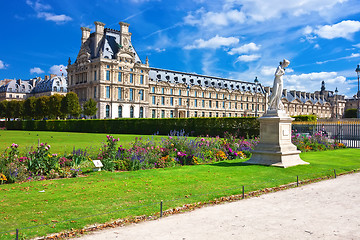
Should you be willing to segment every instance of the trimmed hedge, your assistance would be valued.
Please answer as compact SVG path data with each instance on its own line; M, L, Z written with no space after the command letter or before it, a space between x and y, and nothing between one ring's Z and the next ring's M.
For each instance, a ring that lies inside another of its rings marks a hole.
M43 121L39 120L25 121L8 121L6 125L8 130L48 131L71 132L107 133L118 134L139 134L150 135L154 134L165 135L169 134L173 130L179 131L183 130L192 136L203 136L207 135L212 136L223 136L224 132L230 132L239 136L248 137L254 137L259 135L259 123L255 117L230 117L228 118L182 118L160 119L151 119L147 118L139 119L87 119L65 120L49 120Z
M357 109L353 108L355 109L349 109L345 110L344 117L345 118L357 118Z
M306 121L313 122L317 121L317 116L315 115L299 115L295 116L291 116L296 119L294 120L296 121Z

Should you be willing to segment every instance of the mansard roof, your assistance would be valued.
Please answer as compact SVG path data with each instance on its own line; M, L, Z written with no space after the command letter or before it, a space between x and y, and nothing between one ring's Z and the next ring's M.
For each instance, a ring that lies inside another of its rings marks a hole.
M65 77L63 76L55 76L50 79L42 79L36 82L36 85L33 90L34 93L49 92L67 92L67 82Z
M256 89L256 85L254 83L236 80L232 80L223 78L207 76L191 73L180 72L169 70L155 68L151 68L149 72L149 79L153 81L164 81L169 82L174 84L178 84L180 83L185 84L189 86L199 86L204 88L208 88L212 87L216 89L222 89L230 91L236 91L236 90L248 92L252 92L254 93ZM257 87L257 93L266 93L260 83Z
M29 93L31 92L33 88L29 80L12 80L8 82L8 83L1 86L0 87L0 92L5 92L22 93Z
M84 54L88 54L90 60L99 57L110 59L117 59L117 54L122 50L121 41L121 33L120 31L108 28L105 28L102 38L99 43L98 49L96 48L94 43L95 41L95 33L91 33L89 38L82 44L78 57ZM136 64L137 63L142 63L135 49L132 44L130 38L128 43L129 47L129 52L134 54Z
M316 104L318 103L322 105L326 103L327 101L319 96L314 95L309 93L301 94L301 92L295 91L291 91L284 90L283 93L282 98L284 98L289 102L297 102L305 104L306 103ZM284 92L286 91L286 93Z

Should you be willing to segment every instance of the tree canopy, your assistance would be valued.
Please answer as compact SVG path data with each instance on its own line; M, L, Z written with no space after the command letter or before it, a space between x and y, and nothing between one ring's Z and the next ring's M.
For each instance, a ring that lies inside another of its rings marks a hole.
M84 103L83 108L83 114L89 117L95 115L97 111L97 104L95 100L91 98L89 100Z

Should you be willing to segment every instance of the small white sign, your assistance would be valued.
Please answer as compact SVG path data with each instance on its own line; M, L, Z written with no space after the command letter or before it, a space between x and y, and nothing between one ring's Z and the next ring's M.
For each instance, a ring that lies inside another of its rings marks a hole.
M93 169L94 173L96 171L101 171L101 167L103 167L103 165L100 160L93 160L94 165L95 167Z
M100 160L93 160L93 162L95 166L95 167L99 168L103 167L103 165Z

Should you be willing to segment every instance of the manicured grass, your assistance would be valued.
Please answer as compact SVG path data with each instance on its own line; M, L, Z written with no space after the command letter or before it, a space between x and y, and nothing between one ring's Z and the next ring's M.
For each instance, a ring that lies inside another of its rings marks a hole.
M14 143L18 144L20 152L26 152L32 147L30 146L36 147L38 144L38 139L44 143L51 144L51 153L71 153L75 146L76 149L81 148L87 148L89 152L97 154L99 149L106 140L106 134L86 133L62 132L31 131L22 131L6 130L4 131L0 131L0 153L4 151L6 147L10 146L13 142ZM154 136L126 135L121 135L117 134L112 136L120 139L120 144L126 147L137 137L149 138L153 137L158 140L162 136Z
M333 170L339 173L360 168L360 149L342 149L333 151L301 153L301 158L311 164L284 169L273 167L245 165L242 160L225 161L207 165L187 166L164 169L155 169L132 172L89 172L86 177L21 183L17 184L0 185L0 211L1 215L0 232L20 229L20 233L27 237L40 236L72 228L77 229L89 224L100 223L119 218L141 215L151 215L159 211L159 201L164 200L164 210L185 204L211 200L215 198L241 193L242 184L247 192L269 187L273 187L296 181L297 174L300 180L311 179L323 176L333 175ZM4 234L0 234L0 239L14 239L14 232Z

